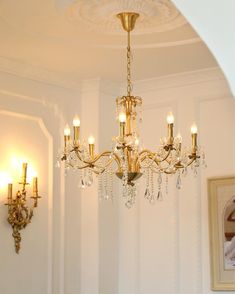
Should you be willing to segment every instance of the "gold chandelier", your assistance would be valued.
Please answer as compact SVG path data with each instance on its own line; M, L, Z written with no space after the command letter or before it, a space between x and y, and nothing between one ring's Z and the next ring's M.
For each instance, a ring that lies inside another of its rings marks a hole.
M91 186L93 182L93 174L98 175L99 185L99 194L101 198L109 199L113 197L113 175L115 174L122 181L123 191L126 206L129 208L134 204L137 193L136 182L143 174L146 179L146 187L144 195L151 203L162 199L162 176L165 175L166 179L166 189L167 191L168 175L177 174L176 188L181 189L181 176L187 174L187 168L191 166L195 175L200 164L205 165L205 154L199 150L197 143L197 128L194 124L191 129L192 145L190 148L182 150L182 140L181 136L174 137L173 131L174 123L174 118L171 113L167 116L168 130L167 138L162 138L160 146L156 151L151 151L147 149L142 149L139 142L139 127L142 99L132 95L131 70L131 55L130 34L134 27L139 14L131 12L118 13L117 17L121 20L123 28L127 33L127 95L116 98L116 105L117 115L119 122L119 135L115 138L112 150L97 154L95 151L95 141L93 137L88 138L88 143L80 141L80 118L76 116L73 121L73 138L70 137L71 132L68 124L64 131L64 149L61 159L65 164L66 169L72 168L79 171L79 182L81 187ZM153 180L156 174L157 180Z

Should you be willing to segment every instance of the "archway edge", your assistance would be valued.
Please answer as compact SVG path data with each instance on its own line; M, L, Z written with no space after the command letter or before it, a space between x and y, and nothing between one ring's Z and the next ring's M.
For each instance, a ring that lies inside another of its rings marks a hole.
M185 17L196 31L208 47L216 59L227 79L234 98L235 96L235 60L234 56L235 48L235 36L232 32L232 30L235 26L235 17L234 19L235 4L235 0L228 0L225 2L217 0L199 0L195 1L183 0L172 0L172 1Z

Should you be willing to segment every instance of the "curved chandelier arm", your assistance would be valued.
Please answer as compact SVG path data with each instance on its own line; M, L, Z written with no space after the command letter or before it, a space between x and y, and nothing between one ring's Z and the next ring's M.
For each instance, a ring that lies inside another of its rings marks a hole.
M142 151L139 153L139 157L135 160L138 160L142 162L143 161L147 158L154 160L154 161L157 165L162 162L165 161L166 161L170 154L172 150L169 148L167 152L167 153L164 158L160 159L159 159L156 157L158 154L149 150L146 149ZM144 153L145 155L145 156L141 158L141 157ZM148 154L145 154L146 153Z
M121 172L121 161L117 154L116 154L111 151L106 151L100 154L95 156L93 159L89 160L83 160L80 155L78 151L79 150L74 150L79 160L84 163L87 164L86 167L92 167L102 168L102 169L110 165L113 161L114 160L117 164L119 172L120 170ZM113 158L107 163L108 164L103 167L94 164L103 157L106 157L111 155Z

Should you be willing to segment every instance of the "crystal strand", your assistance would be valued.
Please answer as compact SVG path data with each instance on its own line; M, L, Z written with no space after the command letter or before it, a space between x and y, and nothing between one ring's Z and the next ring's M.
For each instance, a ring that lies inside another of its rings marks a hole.
M113 202L113 177L114 175L112 167L111 166L109 174L110 176L110 197Z
M204 169L207 168L207 164L205 158L205 154L203 151L202 156L202 166Z
M85 184L83 175L83 171L81 170L79 170L79 188L85 188Z
M183 168L182 174L184 178L185 177L186 177L188 173L187 167Z
M158 181L158 190L157 199L158 201L162 201L163 199L162 190L161 192L162 177L161 173L159 170L158 178L157 183Z
M98 195L100 200L102 200L103 196L102 181L102 173L98 175Z
M55 168L60 168L61 166L60 159L58 155L57 158L55 165Z
M179 169L177 178L176 183L176 187L179 191L180 190L182 186L181 175L180 171Z
M168 186L169 184L168 174L166 174L165 178L166 184L165 191L167 195L169 191L168 187L169 188Z
M108 172L109 171L105 170L104 175L104 199L107 200L109 199L108 186Z
M146 179L146 190L145 188L144 198L148 199L148 201L150 197L149 184L149 168L148 168L145 173Z
M154 204L155 202L154 187L153 175L153 171L150 171L150 186L151 192L149 200L150 204Z

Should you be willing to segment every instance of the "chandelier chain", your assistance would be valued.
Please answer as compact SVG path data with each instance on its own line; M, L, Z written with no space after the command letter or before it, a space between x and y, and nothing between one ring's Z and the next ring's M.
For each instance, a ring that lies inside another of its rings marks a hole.
M131 54L130 37L130 33L128 30L128 37L127 54L127 95L130 96L131 96L132 87L131 76Z

